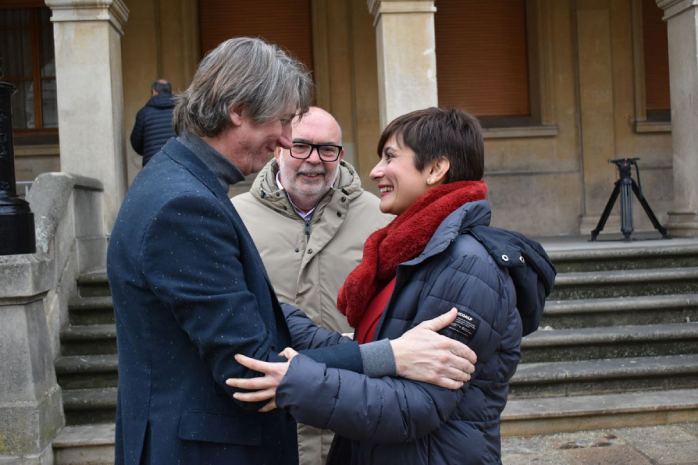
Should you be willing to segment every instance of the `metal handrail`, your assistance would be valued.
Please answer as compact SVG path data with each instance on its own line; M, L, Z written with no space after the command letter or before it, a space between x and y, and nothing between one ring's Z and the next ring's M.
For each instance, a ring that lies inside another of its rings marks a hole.
M26 198L34 182L32 181L18 181L17 183L16 181L17 189L18 194L19 192L20 197ZM19 188L24 187L24 195L22 195Z

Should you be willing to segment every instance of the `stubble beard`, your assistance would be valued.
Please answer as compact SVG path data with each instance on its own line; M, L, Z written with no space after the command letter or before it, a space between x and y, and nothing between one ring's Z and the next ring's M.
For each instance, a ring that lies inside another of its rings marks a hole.
M307 202L316 205L320 200L330 189L339 175L339 164L337 164L333 173L329 173L322 166L315 169L308 169L303 163L297 172L287 165L283 157L279 158L279 167L281 180L288 194L293 198L300 197ZM304 182L301 176L303 174L319 174L321 177L321 182L316 182L312 184L308 184Z

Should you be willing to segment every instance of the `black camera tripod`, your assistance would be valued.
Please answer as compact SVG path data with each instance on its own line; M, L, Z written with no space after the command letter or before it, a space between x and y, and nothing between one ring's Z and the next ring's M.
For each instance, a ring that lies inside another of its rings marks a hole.
M609 163L614 163L618 168L621 177L616 182L612 193L597 226L591 233L591 241L595 241L600 232L602 231L614 205L620 193L621 199L621 230L627 242L631 241L630 236L634 230L633 223L632 202L631 189L639 201L652 223L655 229L661 233L664 239L668 238L666 229L660 224L642 193L640 179L639 168L637 162L639 158L629 158L608 160ZM638 184L632 179L631 166L635 166L638 179Z

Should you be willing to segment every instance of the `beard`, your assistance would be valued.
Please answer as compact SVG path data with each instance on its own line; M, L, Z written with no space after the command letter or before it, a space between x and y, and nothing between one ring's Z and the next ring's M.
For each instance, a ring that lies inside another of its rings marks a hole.
M339 173L339 162L335 165L334 169L330 171L326 170L324 165L314 165L307 163L303 163L297 171L292 167L287 164L285 159L282 155L279 160L279 168L281 180L286 190L292 198L298 196L313 200L317 203L329 190L334 183ZM311 180L307 180L303 175L314 175L318 177Z

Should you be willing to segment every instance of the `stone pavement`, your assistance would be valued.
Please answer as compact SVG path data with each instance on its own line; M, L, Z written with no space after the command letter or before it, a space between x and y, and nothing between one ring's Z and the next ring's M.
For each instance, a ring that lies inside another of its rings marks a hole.
M671 425L632 427L537 436L515 436L502 438L502 457L504 465L544 464L565 465L589 465L593 464L644 465L698 464L698 423L683 423Z

